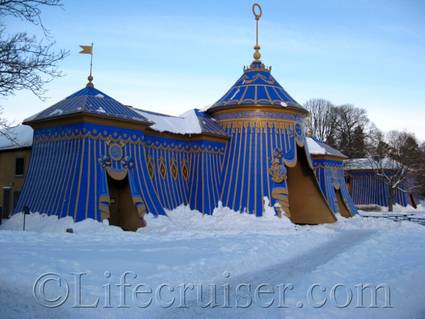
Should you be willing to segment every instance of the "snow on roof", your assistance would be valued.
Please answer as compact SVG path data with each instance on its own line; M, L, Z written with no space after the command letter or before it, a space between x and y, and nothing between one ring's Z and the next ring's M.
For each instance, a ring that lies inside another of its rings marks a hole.
M202 131L198 118L194 110L190 110L186 112L179 116L174 116L157 113L138 109L133 109L138 113L150 121L154 123L154 124L150 126L153 129L160 132L168 132L178 134L200 134Z
M32 145L33 135L33 130L30 126L24 125L19 125L17 126L1 130L0 135L0 150L19 149L17 148L29 147Z
M376 168L391 169L395 169L399 167L399 163L396 161L392 159L386 158L379 160L375 160L371 158L357 158L359 159L354 159L346 160L345 162L345 166L347 170L370 170Z
M306 138L309 152L313 155L329 155L343 158L347 158L344 154L328 145L314 138L308 137Z
M154 124L149 127L159 132L167 132L177 134L198 134L207 133L222 136L227 136L223 129L217 124L215 120L208 115L208 114L197 109L192 109L178 116L173 116L149 111L133 108L133 109Z

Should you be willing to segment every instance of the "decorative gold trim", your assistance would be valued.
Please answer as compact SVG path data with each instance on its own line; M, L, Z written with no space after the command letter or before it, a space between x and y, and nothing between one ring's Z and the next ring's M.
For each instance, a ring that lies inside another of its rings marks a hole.
M178 176L178 172L177 163L175 158L172 158L170 161L170 171L172 176L174 180L176 180Z
M189 170L187 165L187 161L186 159L182 159L181 162L181 169L183 177L186 182L189 180Z
M166 166L165 164L165 160L162 156L160 157L159 158L159 170L160 176L164 179L166 178L167 174Z
M273 112L290 114L299 115L303 117L310 113L307 110L299 108L300 107L287 106L283 108L281 105L272 105L250 104L244 105L233 103L231 104L214 107L207 111L214 116L223 113L235 113L243 111L254 111Z
M149 156L147 156L147 167L148 173L152 181L154 178L154 168L155 170L152 158Z

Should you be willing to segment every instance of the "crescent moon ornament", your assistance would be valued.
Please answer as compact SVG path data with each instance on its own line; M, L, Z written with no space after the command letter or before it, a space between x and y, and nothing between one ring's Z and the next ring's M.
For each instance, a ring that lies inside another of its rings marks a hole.
M260 5L258 3L254 3L252 7L253 16L254 15L256 20L259 20L261 18L262 14L262 9Z
M255 50L253 55L254 59L256 62L260 62L261 55L260 50L259 42L258 40L259 36L259 32L258 27L260 17L261 19L262 14L262 10L261 6L257 3L254 3L252 6L252 12L255 17L256 23L256 43L254 47L254 51Z

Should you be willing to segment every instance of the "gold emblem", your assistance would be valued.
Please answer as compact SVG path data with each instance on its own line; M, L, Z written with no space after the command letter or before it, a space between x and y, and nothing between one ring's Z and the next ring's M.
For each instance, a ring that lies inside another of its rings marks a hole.
M284 164L281 162L283 155L282 156L282 151L278 149L275 149L273 156L271 167L267 170L272 179L274 183L281 183L287 179L286 169Z

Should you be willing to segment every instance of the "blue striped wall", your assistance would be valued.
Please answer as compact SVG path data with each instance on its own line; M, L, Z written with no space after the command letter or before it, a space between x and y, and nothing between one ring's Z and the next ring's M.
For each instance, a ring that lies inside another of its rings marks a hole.
M137 207L146 205L148 212L156 215L165 213L164 208L173 209L180 205L185 204L206 214L211 214L214 208L218 206L221 184L220 177L225 139L221 142L204 139L190 141L154 136L147 136L141 131L85 123L61 126L35 130L32 156L28 175L15 211L21 211L25 205L33 211L56 215L60 217L71 216L77 221L87 218L102 220L102 211L109 211L109 196L107 176L107 169L117 172L128 170L128 179L134 203ZM110 159L110 144L121 144L125 161ZM148 169L148 161L152 162L153 170ZM160 174L161 162L165 174ZM183 171L184 164L188 173L184 176ZM111 164L103 165L108 158Z
M191 209L195 209L207 214L211 214L218 204L219 200L219 193L221 186L220 175L224 151L224 145L225 141L219 142L205 139L201 140L184 141L176 139L157 136L145 136L145 148L146 156L155 168L152 178L152 183L154 187L162 206L168 209L173 209L182 204L189 205ZM178 175L172 173L172 165L173 161L177 167ZM185 176L183 173L183 168L185 164L189 173ZM161 174L160 168L163 164L166 170L165 174Z
M351 180L351 194L355 204L361 205L374 204L382 206L388 206L388 195L389 193L388 186L382 177L376 176L376 173L372 171L350 171L349 173ZM409 198L409 194L398 188L395 194L395 202L403 206L407 206L410 203Z

